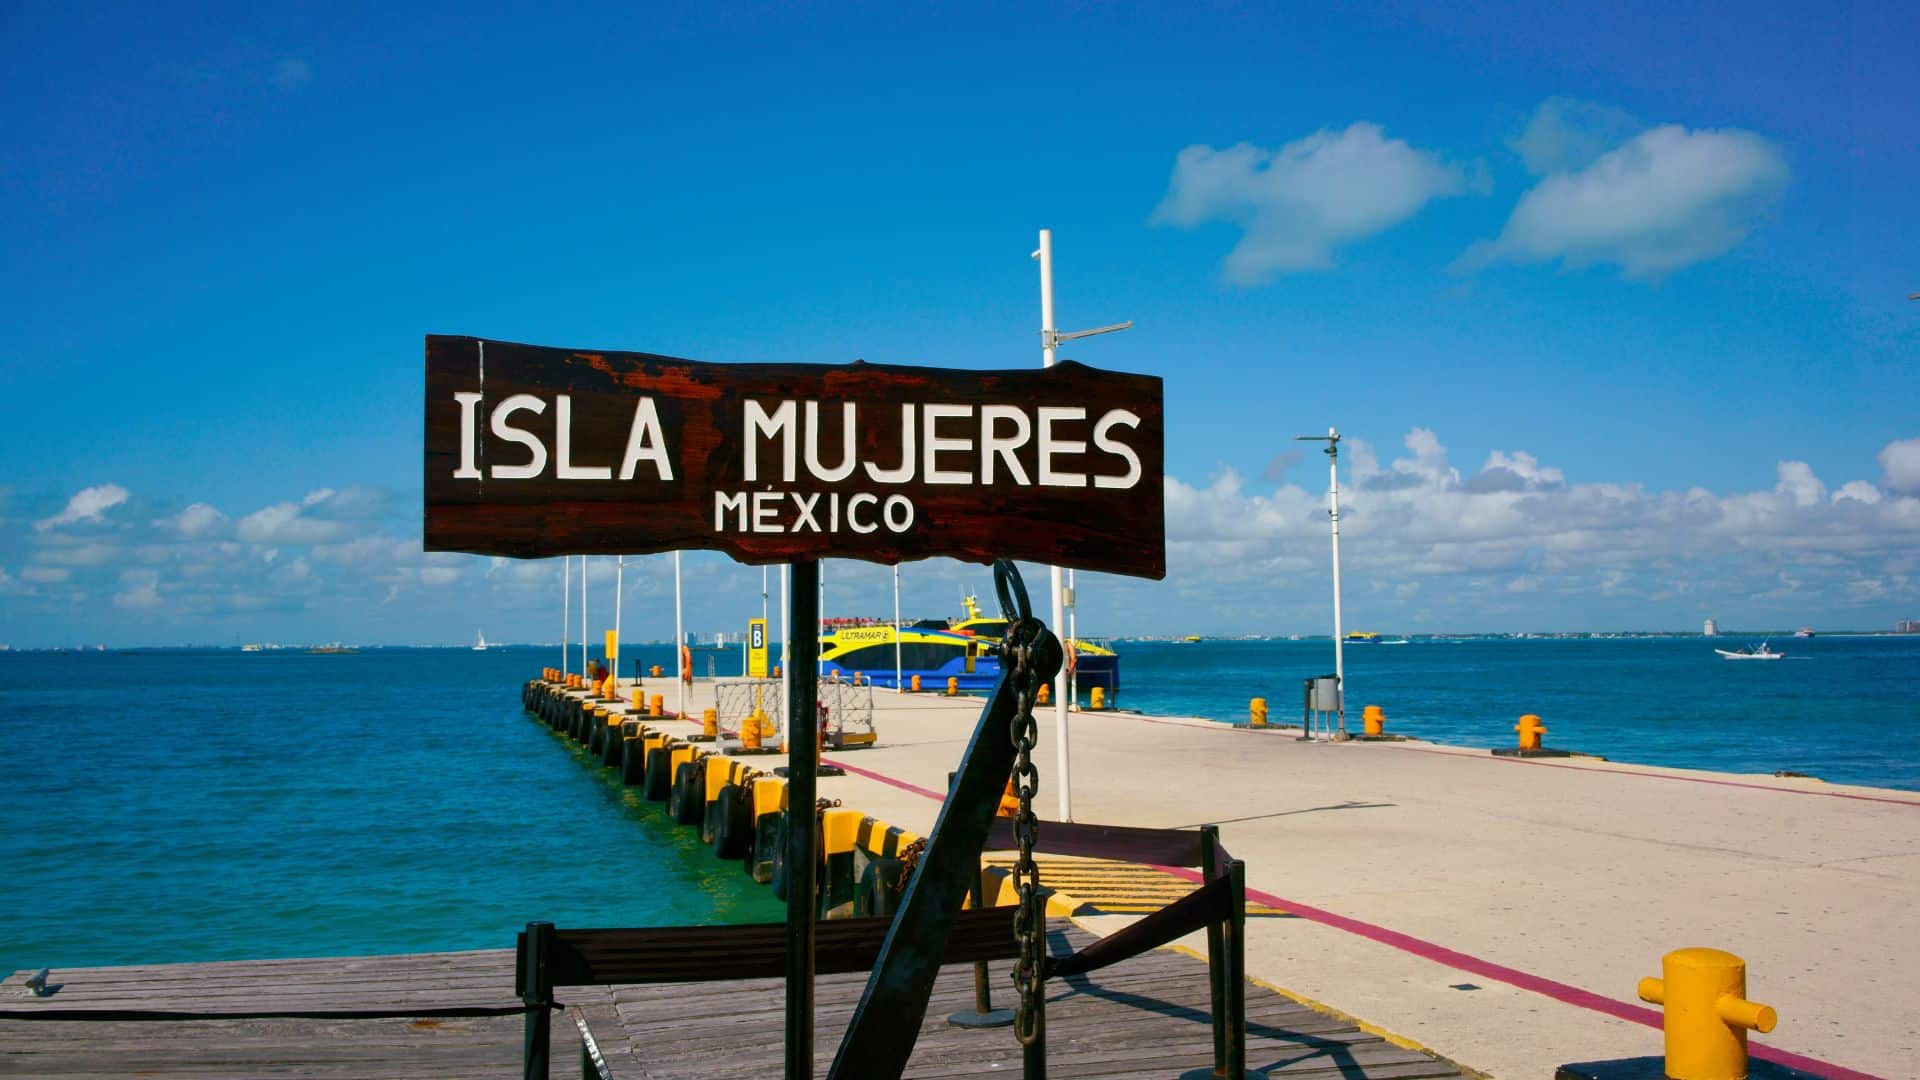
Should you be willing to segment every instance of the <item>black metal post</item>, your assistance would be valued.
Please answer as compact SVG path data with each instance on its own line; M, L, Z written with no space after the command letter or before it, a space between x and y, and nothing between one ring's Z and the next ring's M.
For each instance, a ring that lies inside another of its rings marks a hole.
M995 1010L992 1005L989 963L983 960L974 963L974 985L975 1007L973 1013L957 1012L949 1015L948 1022L953 1026L976 1029L1012 1026L1015 1018L1013 1009ZM977 858L968 895L974 908L979 909L986 906L982 865ZM953 790L957 773L948 772L949 795Z
M1227 970L1226 1003L1229 1025L1227 1044L1227 1075L1235 1080L1242 1080L1246 1075L1245 929L1246 919L1244 876L1244 863L1236 859L1229 861L1227 869L1232 882L1231 897L1232 918L1229 927L1227 956L1230 962Z
M1224 936L1220 922L1212 922L1207 927L1207 952L1213 1032L1214 1059L1213 1072L1220 1076L1227 1076L1228 1019L1226 1013L1226 974L1229 964L1225 952ZM1217 826L1209 824L1201 826L1202 884L1210 884L1220 872L1218 852L1219 846Z
M553 990L547 957L551 949L554 926L551 922L530 922L525 929L523 949L519 958L518 980L523 1003L528 1009L525 1015L523 1057L523 1080L548 1080L549 1070L550 1028L553 999Z
M816 755L818 751L817 699L817 660L819 649L819 563L811 560L792 564L787 663L789 686L787 718L788 756L786 978L785 1077L789 1080L811 1080L813 1065L813 1016L816 897Z
M1034 1002L1034 1037L1031 1042L1023 1044L1023 1080L1045 1080L1047 1072L1046 1024L1045 1011L1045 986Z

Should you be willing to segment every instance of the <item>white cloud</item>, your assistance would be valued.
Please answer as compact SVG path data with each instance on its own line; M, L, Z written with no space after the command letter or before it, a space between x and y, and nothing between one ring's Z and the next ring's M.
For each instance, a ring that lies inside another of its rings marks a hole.
M1716 597L1731 604L1768 590L1789 609L1826 608L1838 599L1914 597L1914 571L1920 568L1920 498L1882 492L1861 481L1848 482L1833 495L1806 462L1781 461L1767 489L1723 495L1700 490L1653 492L1636 485L1568 482L1563 472L1522 451L1494 451L1480 472L1463 479L1434 431L1416 427L1405 438L1406 453L1382 469L1371 453L1342 456L1355 464L1341 490L1343 561L1349 577L1382 586L1369 592L1402 602L1428 603L1434 621L1484 619L1507 603L1547 602L1574 609L1615 598L1674 604L1689 596ZM1325 574L1326 519L1321 494L1288 484L1265 494L1250 492L1231 470L1201 488L1167 478L1170 580L1201 580L1217 607L1252 589L1273 597L1289 576ZM1631 626L1662 625L1647 606ZM1400 585L1423 584L1416 602L1401 595Z
M1630 114L1620 109L1566 97L1553 97L1542 102L1531 115L1526 127L1507 143L1519 155L1528 172L1536 176L1583 169L1636 134L1643 126Z
M158 607L161 601L158 592L159 577L155 572L148 570L132 570L123 574L121 578L124 588L113 596L112 601L115 606L125 609L140 610Z
M1465 172L1436 155L1387 136L1379 125L1360 121L1339 132L1324 130L1271 151L1245 142L1220 151L1204 145L1191 145L1179 153L1166 195L1151 220L1185 228L1219 220L1238 225L1244 232L1223 266L1226 279L1243 285L1269 282L1277 273L1330 268L1335 248L1374 235L1410 218L1431 200L1462 194L1469 186Z
M1818 480L1810 466L1805 463L1796 461L1782 461L1777 464L1778 481L1774 490L1791 498L1796 506L1812 506L1824 500L1828 494L1824 484Z
M125 488L110 483L83 489L72 496L64 509L59 513L35 522L36 530L42 531L72 524L94 524L103 522L105 512L125 502L129 494Z
M1787 185L1790 169L1779 147L1759 135L1737 129L1691 130L1671 124L1649 129L1577 171L1555 172L1521 197L1498 239L1473 246L1456 265L1469 270L1502 261L1527 263L1562 260L1571 267L1606 262L1620 266L1628 277L1655 277L1726 253L1744 240L1757 220Z
M1920 438L1892 441L1879 452L1878 461L1883 471L1883 487L1889 491L1920 496Z
M303 514L303 510L318 502L310 495L304 504L285 502L267 507L241 518L236 525L235 534L242 541L259 544L280 543L301 545L321 543L339 538L347 533L347 527L342 522L319 519Z
M159 520L155 524L188 538L208 536L223 528L228 522L226 515L210 505L203 503L193 503L172 517Z
M459 569L447 567L425 567L418 571L422 584L430 586L440 586L452 583L462 577Z
M34 565L22 567L19 576L22 581L38 584L56 584L71 580L72 572L68 568Z

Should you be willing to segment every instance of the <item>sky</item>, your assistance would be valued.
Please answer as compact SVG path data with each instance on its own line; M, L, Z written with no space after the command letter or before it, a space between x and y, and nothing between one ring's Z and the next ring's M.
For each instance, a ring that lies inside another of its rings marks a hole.
M699 11L472 5L13 5L0 14L0 643L445 642L558 638L560 566L421 551L422 335L440 333L730 361L886 362L987 369L1039 364L1036 230L1053 229L1058 323L1065 330L1133 319L1134 329L1071 344L1067 358L1165 379L1168 578L1160 583L1082 574L1078 616L1083 633L1326 633L1331 625L1325 458L1292 436L1339 427L1346 627L1392 632L1777 627L1885 629L1920 614L1920 348L1920 214L1913 5L1357 4L1320 12L1211 5L701 6ZM760 608L760 572L703 552L685 557L687 628L732 631ZM630 638L671 636L671 558L629 559L622 616ZM908 616L956 615L963 592L991 592L984 568L932 560L902 575ZM890 570L834 561L826 569L831 614L890 614ZM594 628L612 608L613 561L589 566Z

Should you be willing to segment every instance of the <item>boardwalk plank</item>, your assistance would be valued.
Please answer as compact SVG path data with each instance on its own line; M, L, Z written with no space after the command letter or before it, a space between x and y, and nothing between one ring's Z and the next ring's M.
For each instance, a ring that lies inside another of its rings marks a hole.
M165 1077L314 1077L323 1080L413 1080L430 1076L518 1076L523 1019L513 1017L355 1020L203 1020L172 1022L75 1022L0 1020L0 1074L88 1080L135 1073ZM0 1008L39 1010L85 1008L257 1011L392 1008L396 1010L512 1004L513 958L507 949L415 955L249 961L55 970L49 980L63 988L49 999L26 996L22 972L0 983ZM776 978L728 983L558 988L559 999L581 1010L618 1080L679 1077L764 1077L778 1073L782 1054L785 985ZM1211 1062L1206 965L1192 957L1161 949L1104 971L1049 985L1049 1075L1066 1078L1170 1076ZM1249 1062L1292 1080L1422 1080L1460 1076L1449 1064L1394 1045L1262 988L1248 987ZM930 1079L1019 1073L1020 1049L1008 1030L976 1031L951 1027L945 1016L973 1005L972 968L953 964L939 974L908 1076ZM817 979L816 1058L822 1076L866 984L863 974L844 974ZM572 1025L555 1020L552 1076L578 1076L578 1045ZM1055 954L1082 947L1093 938L1060 919L1049 932ZM1015 997L1004 963L990 972L996 1005L1010 1006Z

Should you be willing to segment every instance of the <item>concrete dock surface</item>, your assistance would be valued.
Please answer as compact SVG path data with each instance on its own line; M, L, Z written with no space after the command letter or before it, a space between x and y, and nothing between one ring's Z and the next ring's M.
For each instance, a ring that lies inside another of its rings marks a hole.
M1659 974L1663 953L1704 944L1747 959L1749 998L1777 1008L1779 1028L1753 1040L1756 1055L1829 1076L1920 1076L1920 793L1602 762L1593 758L1515 760L1429 743L1298 742L1296 730L1251 731L1208 720L1077 710L1070 715L1072 819L1083 822L1165 827L1219 823L1225 847L1246 863L1249 898L1288 913L1250 920L1249 975L1496 1077L1545 1077L1567 1063L1660 1054L1659 1010L1635 999L1638 979ZM983 700L874 691L879 746L827 755L849 775L821 778L821 794L908 829L929 830ZM1040 714L1041 817L1058 816L1058 739L1051 707ZM1087 915L1079 920L1096 933L1110 932L1137 915ZM701 679L687 701L693 716L711 701L711 688Z

